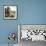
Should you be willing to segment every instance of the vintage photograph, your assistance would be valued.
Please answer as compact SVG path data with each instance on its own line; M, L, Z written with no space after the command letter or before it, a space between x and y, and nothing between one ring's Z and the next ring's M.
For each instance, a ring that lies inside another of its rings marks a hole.
M46 25L21 25L20 28L20 38L21 40L25 40L38 41L46 41Z
M4 6L4 19L17 19L17 6Z

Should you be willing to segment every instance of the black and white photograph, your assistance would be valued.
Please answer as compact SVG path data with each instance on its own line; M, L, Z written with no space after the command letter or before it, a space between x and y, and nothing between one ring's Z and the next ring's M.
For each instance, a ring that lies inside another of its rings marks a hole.
M17 6L4 6L4 19L17 19Z
M19 32L20 30L20 40L23 40L21 39L25 40L38 41L46 41L46 25L28 25L24 24L26 25L21 25L19 26L20 28Z
M46 25L21 25L20 29L21 28L20 32L22 33L20 33L21 35L20 39L22 39L34 41L46 41Z

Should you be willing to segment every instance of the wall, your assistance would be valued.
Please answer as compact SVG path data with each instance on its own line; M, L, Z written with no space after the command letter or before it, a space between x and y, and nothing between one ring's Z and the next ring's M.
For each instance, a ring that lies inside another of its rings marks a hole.
M0 0L0 44L4 44L9 42L8 41L7 37L10 31L11 32L18 32L17 27L18 24L46 24L46 0ZM5 5L17 5L18 9L18 19L14 20L4 20L3 17L3 6ZM17 43L17 40L16 41Z

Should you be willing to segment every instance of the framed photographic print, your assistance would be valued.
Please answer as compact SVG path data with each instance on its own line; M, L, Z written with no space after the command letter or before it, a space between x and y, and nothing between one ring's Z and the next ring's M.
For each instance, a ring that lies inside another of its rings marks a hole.
M36 25L38 24L35 25L31 24L33 25L29 24L22 24L18 25L18 31L20 32L17 32L21 34L19 35L20 37L19 38L21 42L21 40L25 40L38 41L46 41L46 25Z
M7 5L5 6L4 7L4 19L17 19L17 6L14 6L10 5L12 6Z

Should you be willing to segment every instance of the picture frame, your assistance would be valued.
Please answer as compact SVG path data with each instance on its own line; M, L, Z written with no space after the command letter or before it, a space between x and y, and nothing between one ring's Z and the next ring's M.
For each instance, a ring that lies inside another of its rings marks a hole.
M28 41L26 40L36 41L46 41L46 24L20 24L18 25L18 29L19 33L18 31L19 35L18 38L19 36L19 41L24 40ZM26 31L26 32L25 33L25 31Z
M12 20L17 19L17 15L18 17L17 12L17 5L4 5L3 10L4 14L3 12L4 15L3 16L4 19L9 20L9 19L11 20L14 19Z

